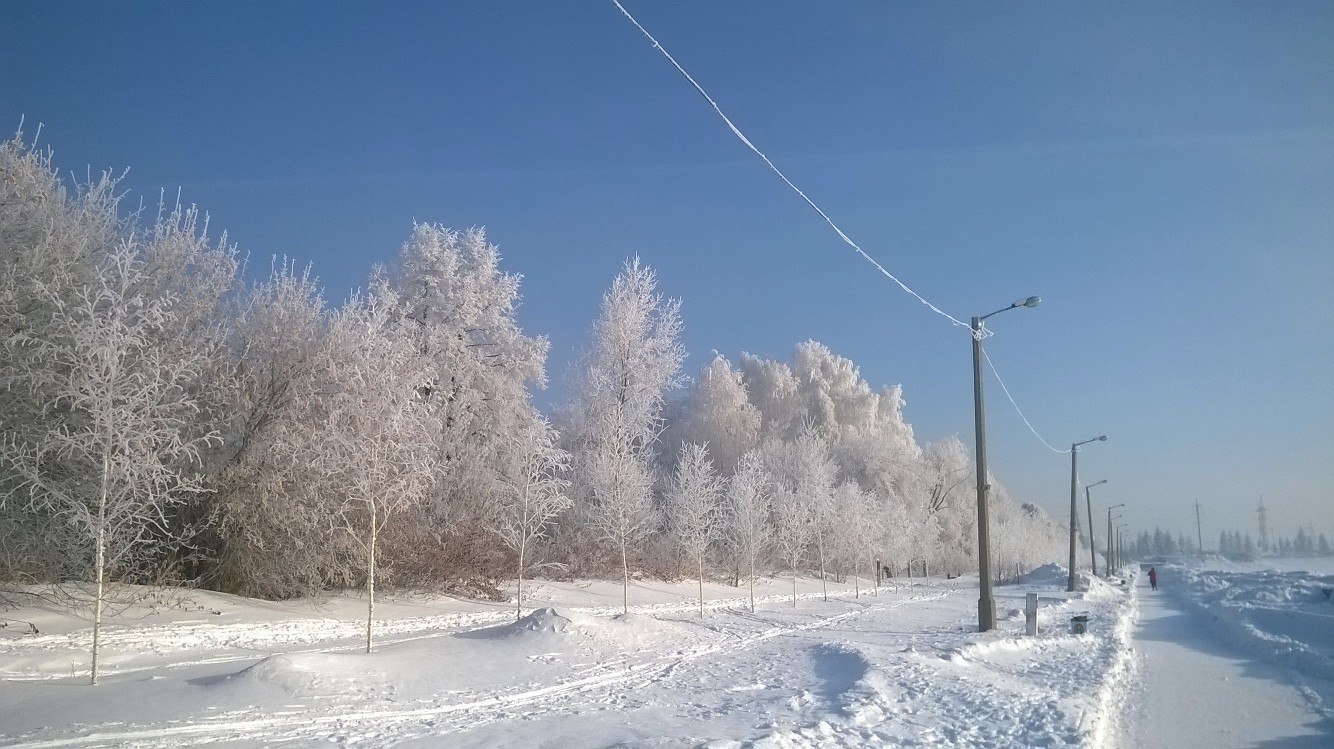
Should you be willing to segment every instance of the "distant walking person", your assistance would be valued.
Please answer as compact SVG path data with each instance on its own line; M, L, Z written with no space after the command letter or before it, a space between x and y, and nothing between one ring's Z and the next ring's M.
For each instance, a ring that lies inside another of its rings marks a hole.
M1151 589L1155 591L1157 590L1157 577L1156 568L1151 567L1148 573L1148 577L1151 585Z

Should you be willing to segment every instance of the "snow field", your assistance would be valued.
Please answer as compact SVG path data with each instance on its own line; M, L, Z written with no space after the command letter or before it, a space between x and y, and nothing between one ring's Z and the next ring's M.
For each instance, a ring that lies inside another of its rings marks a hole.
M997 589L998 605L1007 614L993 633L975 633L976 587L966 580L932 580L853 599L850 586L832 585L830 601L820 599L818 581L802 580L799 606L780 594L791 582L766 580L754 614L735 588L708 585L706 618L698 618L693 584L637 583L630 613L593 604L621 592L612 582L534 585L533 605L554 607L515 624L513 610L479 602L437 601L383 606L376 653L360 653L356 600L333 600L322 617L299 616L298 609L200 593L193 595L222 614L198 621L137 621L130 612L107 627L105 683L95 688L79 684L68 663L86 644L86 630L0 640L0 701L18 706L0 718L0 744L22 746L314 745L330 742L380 746L610 746L809 747L1100 746L1116 688L1126 676L1120 630L1132 611L1127 593L1095 581L1089 593L1067 595L1060 584L1038 579ZM1041 593L1040 636L1023 637L1022 595L1032 589ZM1068 616L1085 610L1093 617L1089 634L1069 635Z

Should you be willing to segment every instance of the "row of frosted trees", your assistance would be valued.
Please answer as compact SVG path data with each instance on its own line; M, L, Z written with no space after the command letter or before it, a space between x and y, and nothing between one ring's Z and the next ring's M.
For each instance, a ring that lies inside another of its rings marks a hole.
M501 270L499 254L482 233L418 224L390 266L375 269L365 290L332 307L309 272L278 259L263 273L246 267L225 236L212 242L196 209L166 206L125 215L113 177L67 188L52 169L51 156L16 138L0 148L0 579L12 582L91 581L99 594L105 582L185 583L278 599L349 586L373 586L477 583L543 570L543 574L653 576L747 580L760 573L866 575L877 558L899 573L975 570L971 467L964 447L953 438L921 448L904 420L899 389L872 390L851 363L813 341L798 345L791 363L743 355L735 365L719 355L691 379L683 376L680 303L658 293L653 272L634 258L615 277L569 385L571 399L549 419L531 404L529 390L545 384L546 339L525 334L515 321L520 276ZM1031 507L1020 507L998 491L998 569L1059 557L1062 532Z

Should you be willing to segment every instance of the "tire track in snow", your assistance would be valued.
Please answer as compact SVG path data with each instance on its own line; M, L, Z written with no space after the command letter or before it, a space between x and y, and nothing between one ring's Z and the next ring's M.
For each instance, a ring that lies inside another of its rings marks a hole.
M38 749L58 747L108 745L152 747L174 747L186 740L196 743L243 740L264 732L264 743L285 742L328 738L330 728L354 724L360 734L374 727L381 729L417 723L426 734L446 734L459 729L459 722L438 723L431 719L464 718L467 726L474 727L514 717L514 708L547 705L558 711L579 710L567 701L555 705L556 698L567 698L633 683L648 683L668 678L680 665L716 654L750 649L777 637L823 629L861 616L872 609L895 609L910 604L937 601L960 592L955 588L926 595L915 595L877 607L874 601L851 611L795 625L777 626L745 637L722 637L698 646L639 663L627 663L620 659L602 666L588 676L541 687L481 696L475 699L413 708L368 710L317 715L278 713L267 717L236 720L224 719L205 722L150 724L132 730L102 731L74 737L21 739L10 746ZM695 603L646 606L634 613L646 613L697 608ZM620 611L616 609L588 609L592 612ZM346 710L347 705L338 705L332 710ZM395 741L411 737L395 735Z

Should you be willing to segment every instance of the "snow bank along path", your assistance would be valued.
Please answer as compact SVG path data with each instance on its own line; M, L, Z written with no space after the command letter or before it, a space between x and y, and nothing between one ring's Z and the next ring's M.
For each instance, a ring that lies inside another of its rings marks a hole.
M1304 747L1334 746L1334 720L1329 701L1334 694L1334 602L1327 601L1323 591L1334 587L1334 578L1302 572L1251 571L1243 572L1159 565L1160 591L1152 592L1142 577L1137 591L1140 619L1134 642L1143 662L1143 688L1131 724L1137 727L1134 745L1151 749L1264 745Z
M1103 746L1114 707L1112 683L1125 679L1125 647L1116 634L1131 610L1121 592L1095 582L1093 592L1073 597L1044 582L998 590L999 604L1008 613L995 633L974 633L976 588L958 580L932 582L855 600L842 593L826 602L808 594L795 608L781 596L767 597L753 615L736 599L717 602L701 622L689 601L636 607L628 617L596 606L561 608L570 621L563 632L513 626L510 612L411 617L385 623L395 639L369 655L355 652L355 625L325 620L129 627L111 630L109 651L119 655L99 688L75 685L59 667L86 632L0 641L0 701L19 708L0 717L0 743L26 747L311 744L333 741L376 746L604 746L608 745L741 747L966 746ZM1022 595L1030 589L1042 592L1041 637L1023 638ZM1069 614L1089 610L1095 622L1090 635L1069 635ZM116 644L156 648L150 662L118 652Z

